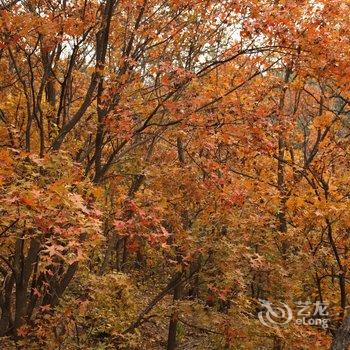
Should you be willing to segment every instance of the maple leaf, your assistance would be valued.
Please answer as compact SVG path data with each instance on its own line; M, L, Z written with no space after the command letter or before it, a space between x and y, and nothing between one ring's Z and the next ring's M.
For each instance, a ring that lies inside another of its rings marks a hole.
M115 228L119 230L122 230L126 228L126 222L119 220L115 220L114 223Z
M47 312L51 310L52 309L50 305L48 304L40 306L40 310L43 312Z
M63 252L65 248L63 246L56 244L52 244L48 246L45 247L47 248L43 250L43 252L48 253L50 257L54 256L58 256L62 258L64 258L63 254L62 256L62 250Z
M38 297L42 296L41 295L40 291L36 288L32 288L33 294Z
M85 206L83 198L78 194L74 193L72 194L70 194L70 196L71 200L75 207L79 209L86 214L88 214L90 213L89 209Z
M17 335L21 337L25 337L28 334L29 330L27 326L22 326L18 328L17 331Z
M32 197L28 195L28 196L23 197L22 195L20 198L20 202L27 206L31 208L35 208L36 207L36 203L34 199L33 197L32 199Z
M170 235L170 233L164 228L165 227L161 225L160 228L161 232L164 237L169 237Z

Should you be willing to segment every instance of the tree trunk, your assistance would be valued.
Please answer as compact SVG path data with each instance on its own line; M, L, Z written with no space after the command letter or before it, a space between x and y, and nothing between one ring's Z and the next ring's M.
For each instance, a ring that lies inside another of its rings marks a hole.
M177 310L174 310L171 316L171 317L169 325L168 337L167 346L167 350L175 350L177 347L177 341L176 337L178 320L178 314ZM177 302L176 301L181 299L182 289L182 283L179 283L174 289L173 300L175 304ZM181 278L182 273L178 273L178 275L176 279Z
M350 315L345 317L342 324L338 329L336 333L333 341L331 346L331 350L348 350L350 346Z

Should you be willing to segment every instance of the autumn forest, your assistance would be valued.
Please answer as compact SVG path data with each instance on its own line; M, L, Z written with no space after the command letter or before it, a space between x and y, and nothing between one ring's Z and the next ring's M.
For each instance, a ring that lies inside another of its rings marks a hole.
M0 350L103 350L116 349L145 350L285 350L314 349L345 350L350 348L350 2L346 0L0 0Z

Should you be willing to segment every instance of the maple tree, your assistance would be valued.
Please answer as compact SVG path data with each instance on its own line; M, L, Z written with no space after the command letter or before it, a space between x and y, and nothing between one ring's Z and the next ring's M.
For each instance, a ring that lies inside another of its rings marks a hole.
M348 305L350 204L349 197L349 72L350 33L349 4L346 0L329 1L153 0L41 0L11 1L0 1L0 213L0 341L3 349L258 349L348 349L350 342ZM259 321L260 299L295 305L296 301L330 302L327 328L293 322L268 327Z

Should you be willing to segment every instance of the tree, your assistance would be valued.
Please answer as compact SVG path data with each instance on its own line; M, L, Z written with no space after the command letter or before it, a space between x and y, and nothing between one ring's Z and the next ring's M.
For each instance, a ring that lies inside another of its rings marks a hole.
M322 348L345 348L349 342L348 325L349 202L348 183L349 147L348 40L350 27L347 2L340 0L335 7L327 1L238 1L76 0L70 1L32 0L24 1L3 1L0 5L0 95L1 222L0 235L0 333L9 348L93 348L102 347L193 349L193 337L201 348ZM258 300L282 301L293 307L295 301L330 302L328 330L292 322L284 326L267 328L257 320L261 307Z

